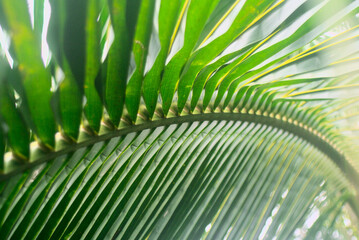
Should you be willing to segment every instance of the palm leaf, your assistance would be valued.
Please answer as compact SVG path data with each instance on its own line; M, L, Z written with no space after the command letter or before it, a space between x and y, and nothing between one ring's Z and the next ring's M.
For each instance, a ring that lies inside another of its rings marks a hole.
M214 1L200 0L129 0L35 1L32 8L24 1L1 0L0 9L0 239L233 239L352 238L359 237L359 207L358 116L358 47L359 1L319 0L218 0ZM45 43L49 43L51 54L50 64L42 60L41 50ZM49 24L43 14L48 12L51 5Z

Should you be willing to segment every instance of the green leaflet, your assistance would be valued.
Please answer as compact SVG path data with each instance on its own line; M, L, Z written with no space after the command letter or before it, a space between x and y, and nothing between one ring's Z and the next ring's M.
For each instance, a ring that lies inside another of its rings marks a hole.
M199 216L206 222L211 221L212 223L217 222L218 213L218 209L220 209L222 213L224 205L229 199L233 192L233 184L237 185L239 190L243 186L244 178L239 181L239 176L246 176L247 172L243 172L245 166L251 167L254 165L247 165L245 164L247 160L243 157L239 155L246 154L246 156L250 156L255 157L260 153L260 149L254 144L250 146L242 146L237 150L235 149L228 155L238 159L239 160L232 163L232 167L229 176L224 176L222 184L226 184L224 188L220 191L223 193L227 192L227 194L219 195L214 195L211 200L214 204L212 205L208 204L206 208L209 210L204 212ZM247 125L244 133L245 137L249 132L253 131L253 138L247 143L254 143L255 140L260 138L263 133L263 128L259 126ZM204 231L199 231L198 227L203 228L203 223L197 222L196 225L191 228L191 234L195 234L195 236L199 236ZM243 140L246 138L240 138Z
M244 5L239 13L236 17L231 26L223 35L214 40L204 47L196 51L188 60L189 64L190 63L184 71L179 82L178 89L178 97L180 105L179 106L179 110L181 111L184 104L183 104L187 99L193 84L195 78L201 69L207 64L222 51L240 34L254 21L256 17L265 11L270 5L273 1L246 1ZM172 101L172 96L169 100Z
M97 158L103 151L104 147L105 146L100 146L102 145L93 147L98 151L95 152L96 156L91 156L91 153L85 157L92 157L91 161L87 164L86 168L79 170L81 171L76 178L68 188L65 195L59 201L55 209L53 209L51 215L50 215L46 224L42 226L42 230L38 233L37 237L41 239L49 239L55 230L55 228L59 222L62 216L65 214L64 209L68 208L67 206L69 202L74 196L88 173L90 168L92 167L94 162ZM76 170L77 166L76 165L73 169L74 172Z
M148 217L152 207L153 203L157 202L155 197L158 193L161 185L170 177L167 170L170 170L173 165L174 158L172 157L185 140L182 136L187 136L195 129L187 124L183 124L170 136L163 147L158 153L156 157L155 164L157 161L158 165L155 172L152 173L151 179L154 181L150 183L151 188L146 191L146 196L141 204L138 212L126 231L122 236L134 237L141 233L140 230L144 227L143 223L147 220L146 216ZM171 160L167 162L160 160L167 156ZM174 148L170 148L173 144ZM138 222L141 224L136 224Z
M183 0L175 0L173 1L161 1L158 16L158 20L154 19L155 22L158 21L158 36L160 43L160 50L152 67L149 71L145 76L143 82L143 88L142 92L145 103L150 117L152 118L157 104L158 98L158 93L160 88L160 84L163 70L165 66L166 57L167 57L172 39L175 36L176 32L174 32L176 20L179 21L178 16L183 9L187 6L187 1Z
M194 128L192 133L188 136L183 146L177 150L179 152L171 156L174 162L170 169L170 174L168 174L169 181L162 182L167 187L160 189L161 192L156 194L155 207L150 216L146 219L149 224L145 224L146 230L141 234L145 234L145 236L152 235L151 238L155 238L159 236L165 225L160 223L167 223L170 217L162 218L162 214L168 210L168 205L173 201L176 205L184 193L184 185L189 183L188 178L193 179L193 174L186 175L182 173L191 173L194 167L198 162L194 161L195 156L199 157L200 153L195 150L199 148L203 149L204 146L200 146L201 142L208 143L208 139L199 136L207 136L211 129L213 129L220 124L216 122L211 123L207 122L203 122L198 127ZM169 208L172 209L168 213L172 215L174 208ZM179 157L178 161L175 161L177 155ZM203 161L203 158L199 158L199 161ZM193 156L194 157L186 158L189 156Z
M59 198L61 194L64 190L70 179L77 168L81 165L81 161L79 161L74 165L76 166L72 166L70 173L63 179L60 180L60 182L57 182L57 187L55 191L48 200L47 204L45 205L41 205L44 207L39 211L38 215L40 216L35 219L31 219L32 224L29 226L31 226L26 233L26 235L25 239L32 239L36 237L40 232L40 231L44 226L43 224L39 224L44 220L42 219L48 219L49 215L49 214L52 210L53 207ZM86 157L87 150L86 152L86 149L84 154L82 151L82 159ZM52 218L51 221L55 221L59 218ZM78 153L81 154L81 152Z
M53 63L55 70L55 77L59 84L58 88L53 100L55 115L59 124L60 124L62 134L71 141L76 141L78 137L81 120L83 87L83 80L80 75L74 76L72 64L73 60L69 58L68 51L65 47L68 43L67 36L73 37L73 35L67 33L72 31L76 32L77 36L76 40L78 45L82 44L83 39L82 35L83 31L72 30L74 27L70 19L74 17L74 15L81 15L82 11L76 5L71 5L71 2L65 1L50 1L52 11L48 29L47 40L53 55L52 65ZM58 65L62 70L64 74L63 79L57 79L58 77L56 71L60 71L56 65ZM78 57L82 59L82 58L79 53ZM80 26L83 24L79 21ZM76 11L81 11L80 14ZM71 42L74 43L75 39ZM80 48L76 50L81 50Z
M137 118L137 113L139 108L141 95L141 91L144 71L148 49L149 42L152 29L153 15L154 14L155 0L143 0L140 7L136 30L133 42L133 47L132 52L134 56L135 63L135 67L134 71L127 84L126 89L126 97L125 99L127 110L133 122L135 122Z
M285 218L287 220L291 220L295 223L301 219L303 215L307 213L309 207L308 203L299 203L296 201L298 200L294 201L290 207L296 208L295 209L294 213L297 215L295 216L291 216L291 219ZM308 181L304 184L303 184L299 191L299 193L303 194L307 199L313 200L318 193L320 192L320 188L310 187L308 187L310 181ZM279 236L288 237L294 230L293 228L288 226L289 227L282 227ZM314 179L318 185L320 179L316 178L318 179ZM292 210L291 208L289 209Z
M0 220L1 224L3 224L5 217L8 212L10 207L13 202L14 199L17 195L21 189L25 182L29 174L27 173L29 172L26 172L20 176L16 177L12 182L8 183L8 186L12 187L6 197L4 201L0 210Z
M7 133L6 131L9 146L12 150L15 156L19 157L24 160L27 160L29 157L29 151L30 135L28 130L18 110L14 107L15 103L13 97L10 97L10 90L8 86L4 81L0 80L0 116L4 123L8 129Z
M22 83L26 92L27 101L30 109L31 117L35 125L35 129L34 130L38 138L39 142L50 149L54 148L55 142L54 138L55 132L55 124L53 114L50 105L50 99L52 94L49 90L51 86L51 78L49 73L43 66L40 53L40 43L31 28L29 16L27 10L27 3L20 1L16 2L2 1L2 5L5 11L9 25L12 30L14 43L14 47L19 64L19 68L22 79Z
M59 163L55 164L53 168L52 167L49 174L48 174L50 179L47 181L42 181L44 182L42 188L38 188L39 193L37 195L33 195L34 201L33 201L31 206L29 206L27 213L21 220L17 228L13 233L11 239L18 239L23 237L26 233L31 223L34 219L33 219L36 214L41 207L41 205L52 187L53 187L55 182L60 180L58 180L58 178L60 174L68 164L70 157L65 157L65 159L60 159L59 158ZM61 161L62 160L62 164L60 163Z
M281 93L277 91L279 87L291 86L295 87L302 86L306 83L312 83L318 81L325 81L330 78L309 78L307 79L299 79L279 80L263 84L255 85L250 86L250 92L246 90L248 90L249 86L246 86L240 89L238 92L231 108L239 108L239 109L243 108L247 110L251 110L255 112L259 109L262 113L267 110L271 102L275 102L281 98L273 99ZM276 88L273 91L272 88Z
M202 205L200 209L203 210L203 205L199 203L209 204L203 198L207 197L209 200L211 195L206 193L206 179L210 180L214 176L212 171L218 171L216 176L218 176L216 184L225 184L221 180L222 175L220 174L220 170L222 170L221 165L222 164L226 165L231 163L231 161L219 163L221 162L217 160L220 159L222 149L222 145L226 139L227 136L232 134L242 132L235 128L241 125L238 123L234 123L234 126L226 126L219 131L213 138L213 144L212 142L204 149L206 153L208 153L204 160L204 164L199 168L195 176L195 179L199 178L201 181L193 181L188 189L185 194L180 204L181 204L183 208L189 208L185 211L176 211L174 214L178 216L174 217L176 224L169 224L169 225L162 234L169 234L167 233L173 231L177 228L176 236L180 237L184 237L191 232L190 229L193 225L198 220L201 215L193 216L193 218L188 217L188 215L196 206ZM189 228L184 232L179 229L179 228L180 226ZM193 221L191 225L184 224L186 221L186 217L189 222ZM184 206L187 201L190 205ZM214 153L219 153L218 155L214 155ZM203 178L199 177L204 174ZM226 152L229 154L231 152ZM199 186L202 185L202 188ZM210 182L211 184L214 182ZM170 228L174 228L173 230Z
M146 234L147 236L146 230L151 227L148 223L154 222L154 215L156 214L156 210L160 207L160 204L165 204L161 198L166 198L163 194L166 188L163 188L163 186L168 186L172 182L175 177L174 173L178 172L179 163L175 161L177 153L180 157L188 149L195 135L200 131L206 126L206 124L198 125L200 124L195 124L191 126L184 126L179 128L183 130L175 134L176 136L170 139L169 144L173 143L177 143L174 148L170 147L168 152L163 152L162 156L164 156L170 160L164 163L161 167L161 174L157 178L153 188L152 189L147 198L146 208L142 211L141 215L142 215L139 226L135 226L137 228L133 234L135 237L137 233L139 238L140 237Z
M103 187L98 198L91 204L91 209L84 215L81 223L74 232L70 233L73 238L77 238L83 235L90 224L94 224L97 226L102 223L101 219L104 219L106 215L111 207L110 203L102 207L103 211L99 212L98 209L104 203L103 199L112 196L108 193L110 193L116 185L115 191L119 194L115 194L111 197L114 199L121 196L119 195L124 189L134 171L130 168L128 168L131 158L132 154L136 151L137 147L133 146L132 150L131 145L127 145L125 149L124 153L120 154L119 159L126 160L117 163L115 169L114 167L115 174L111 174L112 176L108 181L107 179L107 184ZM97 230L97 227L88 229L93 233ZM143 139L136 139L138 144L139 142L142 145L141 143ZM92 221L94 216L96 216L96 220ZM146 137L147 133L141 134ZM116 182L120 179L123 181ZM129 176L126 176L128 172ZM94 234L90 234L89 237ZM135 167L138 166L136 163ZM137 162L140 163L140 161Z
M0 61L0 118L6 125L7 131L3 133L6 133L8 139L8 143L15 155L23 159L29 159L29 147L30 139L29 132L19 112L15 107L15 101L6 79L9 72L9 68L5 60L1 58ZM3 142L2 152L5 150L5 142ZM2 138L5 137L5 134L0 137ZM2 171L3 169L4 166L2 164Z
M217 30L220 28L220 24L224 22L226 18L230 15L235 8L241 7L242 3L241 0L223 0L218 2L217 6L211 5L215 9L210 9L213 10L204 27L200 35L196 44L195 48L197 48L203 44L204 44L207 39Z
M127 76L129 66L133 35L136 24L139 5L139 1L113 0L109 0L109 6L111 14L111 19L114 30L115 38L108 55L108 64L105 91L105 101L106 109L109 115L110 120L114 126L118 126L122 115L125 99Z
M159 155L163 155L169 148L169 144L171 144L171 139L175 138L180 134L182 134L182 130L187 128L187 126L173 125L167 128L166 128L164 133L159 136L158 141L154 144L152 144L151 148L146 153L145 158L151 160L146 162L147 171L142 171L141 175L143 175L140 184L144 184L146 186L152 186L156 187L154 180L159 177L159 174L162 173L164 163ZM134 191L130 199L127 204L130 209L126 215L121 216L117 219L120 224L115 224L118 226L112 226L109 233L112 234L118 238L125 238L130 237L129 235L133 233L134 227L138 227L134 223L141 220L140 216L143 211L146 207L146 204L151 197L150 192L150 188L143 187L141 190L137 189ZM138 210L137 215L132 215L131 210L135 211ZM126 229L126 231L122 231Z
M315 236L320 227L323 223L323 222L327 220L333 212L333 210L341 208L346 200L346 199L348 196L346 195L340 196L342 197L336 198L338 199L332 202L334 203L330 205L325 207L324 212L315 222L313 226L308 233L306 237L308 239Z
M179 179L180 184L174 192L168 203L165 208L164 211L168 212L169 216L166 218L159 219L159 223L155 225L154 231L150 234L150 238L156 238L160 232L159 238L167 237L167 228L171 227L171 223L166 224L166 228L160 230L160 225L165 226L161 222L173 217L173 219L180 220L180 218L174 217L177 211L171 211L171 209L179 209L171 207L180 204L186 199L186 189L195 189L190 185L196 181L193 181L202 167L202 166L206 164L207 157L211 152L211 147L215 147L222 133L226 131L233 124L224 125L223 123L213 122L201 132L199 136L203 136L203 138L199 137L194 140L193 145L189 148L194 150L190 156L187 161L189 161L181 170L185 167L184 171L188 172L185 177ZM211 135L210 131L212 130L218 133ZM197 161L193 161L194 158L198 159Z
M162 105L165 116L167 114L171 105L172 101L181 73L186 62L187 62L190 55L204 26L205 22L208 18L213 8L219 1L201 1L191 1L188 7L187 13L185 34L183 46L170 61L165 67L161 84L161 91ZM209 5L209 12L200 10L204 8L208 8Z
M0 128L0 155L1 153L0 162L0 170L2 174L4 171L4 161L5 145L6 147L5 142L5 138L2 128Z
M16 222L27 202L30 197L39 184L40 181L43 180L43 177L47 172L51 166L51 164L47 164L41 171L34 182L31 183L31 186L28 187L26 191L22 196L14 207L14 208L8 216L5 221L1 228L1 235L3 238L7 238L9 233Z
M0 6L0 19L1 27L4 29L8 29L8 26L5 14L4 13L4 9L1 3Z
M253 223L256 216L255 211L249 206L249 202L252 202L254 207L260 209L262 201L258 199L264 198L270 194L269 190L272 188L273 178L277 175L269 175L270 171L274 172L276 171L275 167L281 164L283 160L283 152L280 148L284 146L285 142L279 137L277 141L277 146L273 147L268 153L270 158L264 165L265 168L262 170L260 166L256 171L255 176L253 176L254 180L258 176L257 184L250 190L254 194L250 194L246 197L245 204L242 208L242 212L238 215L241 216L235 220L235 225L240 225L236 229L237 232L242 232L243 236L252 233L249 227L254 226L250 223ZM250 219L249 218L247 222L243 221L244 214L248 214ZM231 235L235 233L231 231ZM290 138L288 142L290 143L291 139Z
M59 85L57 97L58 101L57 109L60 114L59 118L59 122L61 126L61 131L65 137L69 137L72 141L76 141L78 137L79 133L79 127L81 122L82 106L82 95L80 92L81 87L77 83L74 77L66 60L65 59L63 64L65 77L64 78Z
M266 69L271 65L277 63L279 59L275 59L276 54L270 58L274 60L272 62L268 61L268 56L272 56L274 53L283 48L283 46L289 46L287 49L291 52L292 46L295 47L299 44L303 47L303 42L298 40L298 38L303 40L310 36L314 31L309 30L314 27L311 21L319 21L324 13L324 12L333 11L333 6L334 2L330 2L321 7L318 12L314 7L311 11L315 14L308 20L289 37L278 42L266 49L261 52L257 53L248 59L236 69L232 71L219 87L219 93L216 100L217 104L220 101L226 90L229 90L225 100L224 105L225 106L228 104L235 91L237 91L239 85L257 74L263 71L266 73ZM320 26L325 28L320 31L324 31L326 26L331 25L335 23L336 19L340 19L351 11L355 7L354 3L353 5L347 7L335 15L335 17L329 19ZM253 71L248 71L252 68L258 64L266 59L269 63L262 67L258 68ZM307 33L307 34L303 36L303 33ZM309 37L313 39L313 36ZM272 69L279 68L277 67Z
M245 153L246 155L240 158L240 163L236 167L237 172L233 180L229 180L229 186L226 186L227 189L232 189L229 196L227 195L217 198L215 205L222 207L220 214L212 220L213 230L205 237L210 239L214 236L219 236L225 234L225 231L230 227L228 225L233 219L236 209L232 212L233 211L228 211L233 205L231 202L236 200L237 195L240 190L248 192L251 186L246 187L248 184L246 180L251 174L251 170L255 170L258 166L259 162L255 161L248 162L248 157L256 158L260 158L264 153L267 149L261 145L254 144L256 139L261 139L265 135L266 131L266 126L255 126L254 130L254 138L250 140L251 146L246 146L240 149L241 153ZM218 210L217 210L213 206L209 215L205 216L208 220L212 218L211 215L214 216L216 215ZM238 179L238 172L246 178ZM223 225L223 229L216 230L216 228L221 225ZM236 184L238 186L236 190L233 189L233 184ZM275 132L269 135L276 138ZM227 204L223 207L223 200ZM237 201L241 201L238 198ZM221 218L225 216L225 219ZM195 229L191 230L195 232Z
M307 184L311 181L308 181L308 176L310 173L310 171L304 167L307 165L309 165L308 160L301 158L301 161L300 166L298 163L299 170L298 172L294 174L293 179L289 181L288 185L286 186L288 190L287 195L284 199L283 196L280 200L281 204L289 208L292 206L295 206L295 192L300 191L301 191L302 195L306 187L308 192L313 191L312 189L316 186L309 187ZM283 220L286 216L289 216L289 214L281 210L274 216L273 222L274 221L273 227L272 229L272 225L265 233L267 238L268 237L272 234L273 234L273 229L278 226ZM291 208L292 211L295 208Z
M102 102L98 93L95 86L95 79L99 73L101 61L100 41L101 34L100 36L101 31L100 26L97 19L100 13L100 6L99 0L89 0L88 3L87 15L86 24L86 60L84 88L84 93L86 100L84 108L84 112L87 122L84 126L88 125L92 131L93 131L97 134L99 131L102 114Z
M154 156L159 149L160 149L161 145L157 143L160 139L164 139L168 138L171 134L175 126L165 130L164 128L160 128L153 132L150 137L145 140L143 144L139 147L135 153L131 158L132 163L136 161L133 166L134 171L133 176L137 179L134 181L130 181L126 187L128 190L123 197L118 199L117 203L114 208L111 209L110 221L105 224L100 224L103 226L98 236L100 239L106 236L113 235L116 239L118 235L127 219L120 225L122 217L119 218L118 212L123 212L123 207L130 205L133 198L137 194L139 185L142 181L143 184L143 179L147 174L149 169L154 162L155 158ZM116 225L119 226L116 232L114 232L115 228L112 223L110 225L111 220L116 220ZM91 238L92 236L90 231L86 238ZM138 163L140 168L136 168ZM108 202L110 203L112 199Z
M289 45L289 44L299 39L296 38L302 37L304 31L309 32L308 26L310 27L312 26L311 21L307 20L296 32L286 39L276 43L261 51L254 54L247 59L240 65L235 67L222 82L219 87L215 105L219 104L219 103L225 93L228 89L228 94L225 101L224 105L226 106L233 95L233 90L232 89L240 83L256 74L257 73L268 68L269 64L262 68L254 71L248 71L252 68L258 65L262 62L269 58L267 56L272 56L283 48L284 45ZM310 8L308 11L316 13L317 8ZM303 19L307 19L309 14L303 16ZM278 60L271 62L271 64L275 64ZM302 42L298 41L299 44L303 44Z
M35 31L38 38L41 39L43 27L44 19L44 0L34 0L34 7L33 5L34 13L33 11L34 17L34 31Z
M257 237L261 234L261 230L265 225L265 220L272 215L270 209L274 209L273 208L281 198L281 193L285 191L285 188L289 177L294 174L294 168L293 170L294 165L293 160L298 152L301 146L296 146L293 144L290 150L295 150L284 154L284 162L278 170L282 172L277 176L277 179L272 183L274 184L273 189L276 193L269 195L269 201L263 206L261 214L256 216L258 216L258 221L256 225L253 225L252 236Z
M242 54L243 54L252 46L247 46L247 47L222 57L215 62L209 65L208 65L203 69L201 71L197 76L195 82L194 82L192 91L193 95L191 101L191 109L193 112L198 102L204 86L213 73L215 73L217 69L222 68L223 67L227 66L227 62L233 59L235 59Z
M106 147L103 153L111 152L103 161L100 157L96 160L102 160L101 164L96 170L95 166L91 169L86 177L88 179L86 183L82 188L80 187L78 191L79 193L71 205L69 205L69 209L65 215L62 218L60 222L57 226L55 230L52 234L52 239L55 239L65 234L65 230L67 231L72 228L72 223L78 224L77 223L76 219L80 217L83 212L82 210L87 207L97 193L111 171L115 165L114 164L110 167L105 175L101 179L97 185L94 181L98 178L100 173L113 158L115 154L115 150L117 150L120 144L124 144L123 143L121 138L118 142L118 139L113 139ZM73 216L73 212L77 212L75 216ZM89 191L92 194L88 194ZM80 209L77 211L78 207Z
M107 163L112 165L109 166L108 170L101 178L101 180L96 183L92 188L91 194L88 195L85 201L85 204L83 204L72 220L69 224L65 231L62 234L65 236L70 235L71 233L75 228L78 224L78 219L83 219L85 210L89 207L91 207L93 203L94 197L101 192L101 188L111 174L112 170L116 167L116 161L112 163L111 162L106 160L106 164ZM110 156L110 159L114 158L117 159L117 155L115 154L118 154L119 150L125 150L128 145L128 144L132 142L133 136L130 135L124 139L121 139L121 144L117 146L116 152L114 152L113 156ZM95 207L96 209L96 204Z
M241 161L229 161L223 162L219 160L224 157L228 157L237 152L235 147L237 140L238 142L242 139L241 134L245 135L247 133L245 129L248 124L235 123L234 126L218 134L221 139L218 144L214 145L208 157L208 163L197 173L197 177L205 173L205 177L203 180L195 182L193 187L197 186L198 191L194 191L195 195L191 191L187 191L186 197L191 204L189 207L188 211L178 212L183 218L179 219L180 223L178 226L171 224L172 226L177 227L177 231L176 236L180 236L184 233L187 235L191 233L197 220L201 218L204 211L207 207L203 209L201 202L205 202L208 206L209 202L215 198L215 191L214 190L216 185L218 186L222 184L225 185L231 173L230 168L235 169L235 162L239 163ZM229 170L227 177L224 172L225 170ZM188 220L190 224L185 224ZM230 143L229 140L235 140ZM224 138L227 134L228 138ZM235 160L235 157L231 158Z
M340 238L350 239L359 235L350 215L359 215L358 196L359 167L355 145L359 142L357 122L359 62L359 21L357 17L359 1L343 0L173 0L50 0L51 14L47 38L52 55L49 66L45 68L40 55L46 27L44 12L47 1L35 0L31 10L25 0L15 2L0 0L1 55L15 61L9 69L4 57L0 65L0 239L289 239L318 234L327 239L338 233ZM308 225L307 219L318 213L323 214L314 225ZM32 13L34 21L29 21Z
M283 185L281 189L286 188L288 181L297 182L296 178L289 177L298 172L298 166L287 163L291 168L291 172L282 167L289 160L288 155L298 156L298 152L292 153L293 143L304 148L309 144L303 144L297 137L278 129L259 124L230 121L206 121L201 123L174 125L147 130L140 133L132 133L123 138L115 138L108 142L97 143L91 150L80 149L71 156L60 159L37 176L31 186L39 185L40 193L24 184L26 191L21 191L22 197L17 202L19 207L28 201L30 205L21 223L9 232L12 239L23 236L29 238L36 236L56 239L58 236L77 237L85 237L96 236L100 238L112 236L120 237L142 236L159 237L177 236L181 238L203 235L203 225L213 220L221 226L230 219L236 223L242 223L237 229L247 229L257 218L250 217L240 220L244 216L257 216L266 203L261 196L269 193L277 185L271 180L280 174L270 175L274 171L283 171L279 180ZM230 209L231 217L216 217L217 211L222 208L223 202L226 209ZM10 216L19 216L19 208L10 207ZM175 211L162 220L162 214L170 209ZM292 217L299 214L293 204L293 210L287 217ZM298 203L308 204L314 199L310 197L304 202L299 200ZM251 233L251 230L232 232L236 236L240 233ZM31 219L35 212L44 217ZM14 217L9 217L6 224L13 223ZM50 178L46 182L43 176L45 171ZM65 171L71 172L66 177L60 173ZM257 204L257 208L248 207L250 203ZM103 221L106 216L110 218L111 222ZM218 236L222 236L221 232L213 231ZM271 210L277 205L272 202ZM253 214L244 212L256 210ZM277 197L275 202L283 201ZM211 229L215 230L217 225L213 225ZM303 194L303 200L309 195ZM320 158L313 156L313 161ZM284 147L288 140L289 146ZM283 234L290 230L284 229ZM248 194L243 198L243 192ZM70 209L74 216L69 214ZM48 199L44 198L49 193ZM308 171L312 171L308 165Z

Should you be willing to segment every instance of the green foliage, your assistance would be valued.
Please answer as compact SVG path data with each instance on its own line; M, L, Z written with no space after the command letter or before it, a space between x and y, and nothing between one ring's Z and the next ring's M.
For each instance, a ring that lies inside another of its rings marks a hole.
M32 8L23 0L16 1L0 0L0 239L272 239L349 237L358 236L359 218L359 165L358 158L359 86L359 34L358 1L324 0L159 0L35 0ZM52 55L50 62L44 64L41 50L45 45L46 38ZM48 28L46 16L48 2L52 8Z

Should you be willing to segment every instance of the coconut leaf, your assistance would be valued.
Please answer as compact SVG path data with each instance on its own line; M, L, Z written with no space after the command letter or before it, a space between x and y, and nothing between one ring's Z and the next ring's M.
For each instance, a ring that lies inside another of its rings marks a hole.
M47 1L35 1L33 9L24 1L3 1L0 5L0 205L0 239L282 239L359 238L359 189L358 134L359 106L358 89L359 1L320 0L215 0L172 0L112 0L50 1L51 12L48 30L45 16L50 12ZM52 55L49 66L45 67L41 58L41 39L47 38Z

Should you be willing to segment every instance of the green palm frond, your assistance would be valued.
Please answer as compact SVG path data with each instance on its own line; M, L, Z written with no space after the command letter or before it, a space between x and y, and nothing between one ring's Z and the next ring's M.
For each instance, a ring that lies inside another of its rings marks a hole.
M359 73L359 0L70 0L16 1L0 0L0 239L274 239L349 239L359 237ZM50 53L43 55L48 44Z

